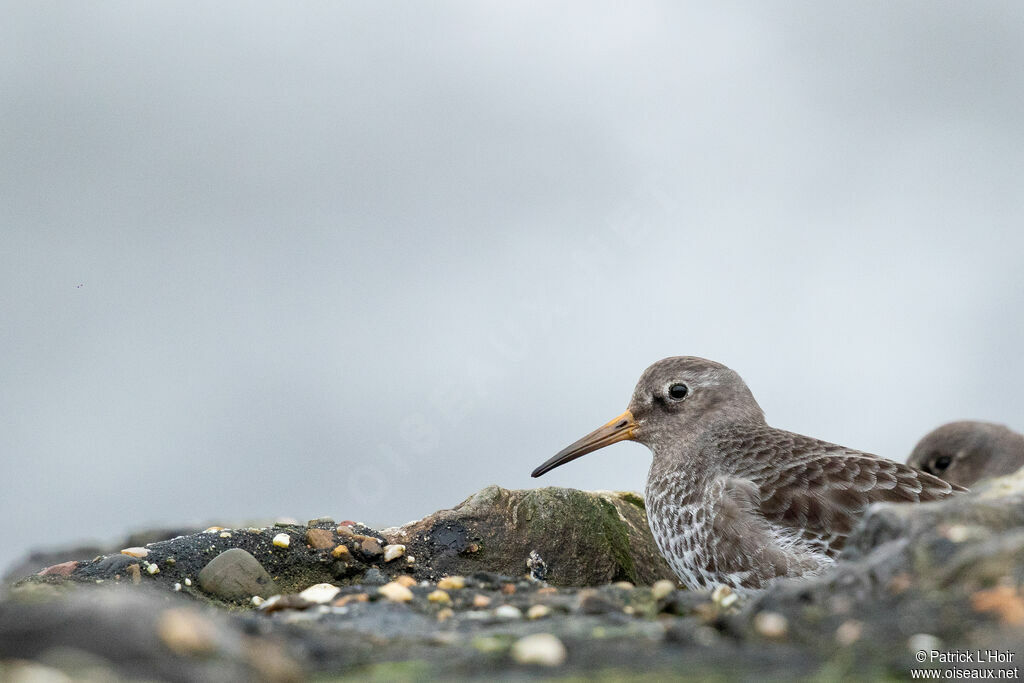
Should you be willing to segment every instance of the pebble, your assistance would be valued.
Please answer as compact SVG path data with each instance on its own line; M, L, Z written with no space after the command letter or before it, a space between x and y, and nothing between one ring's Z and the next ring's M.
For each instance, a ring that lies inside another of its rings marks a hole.
M431 602L446 604L450 603L451 599L448 593L443 590L438 589L428 594L427 599Z
M464 577L456 575L444 577L437 583L438 588L445 590L456 590L464 588L466 582Z
M332 557L340 559L346 559L352 555L346 545L337 545L332 551Z
M412 588L411 587L416 585L416 581L413 577L406 575L400 575L393 580L403 586Z
M334 535L330 530L314 528L307 530L305 536L307 544L313 548L322 549L332 548L336 545Z
M69 576L79 564L77 561L69 561L47 567L39 571L37 575L42 576Z
M225 529L224 527L220 526L212 526L205 529L202 533L212 533L219 532Z
M504 583L501 588L501 592L506 595L510 595L515 594L516 590L516 586L512 583Z
M410 602L413 598L413 593L409 588L396 582L390 582L378 588L378 592L387 599L394 602Z
M494 610L494 616L501 619L507 619L512 620L521 619L523 615L522 611L518 608L512 605L505 604L498 607Z
M148 556L149 550L143 547L130 547L130 548L121 549L120 553L131 557L140 558L144 558Z
M279 548L286 548L292 544L292 537L287 534L278 534L274 539L273 543Z
M776 612L767 611L763 611L756 614L753 620L753 625L756 631L763 637L775 639L783 638L786 634L788 630L788 623L786 617Z
M299 593L300 597L312 603L321 604L325 604L335 599L341 589L339 587L329 583L320 583L309 587Z
M727 609L738 603L739 597L729 586L723 585L719 585L713 591L711 596L713 603L723 609Z
M483 594L478 594L473 597L472 606L476 608L482 608L487 607L491 604L491 599Z
M200 587L208 593L228 600L241 600L256 595L266 598L278 592L270 576L256 558L242 548L232 548L221 553L207 564L200 572L198 578ZM190 579L185 579L186 585L190 585Z
M406 549L406 545L396 544L388 545L383 548L385 562L389 562L403 556Z
M320 525L334 525L335 521L330 516L325 516L313 519L312 519L307 522L307 527L312 527Z
M182 589L182 584L177 582L175 582L172 587L175 592L180 592Z
M918 633L913 635L908 639L907 644L908 650L915 653L923 650L927 652L934 650L938 650L942 649L943 644L941 640L932 634L924 633Z
M159 566L155 563L147 563L146 570L150 575L154 575L160 572Z
M335 607L342 607L353 602L368 602L370 596L366 593L358 593L354 594L348 594L336 599L331 605Z
M665 598L672 594L676 589L674 582L666 579L656 581L651 588L652 597L656 600L660 600Z
M190 608L171 608L163 611L159 616L157 624L157 633L162 642L175 654L184 655L211 654L216 651L217 630L214 623Z
M537 604L530 606L526 613L526 617L531 620L535 620L544 618L550 615L552 611L551 608L545 605Z
M360 549L365 556L370 557L375 557L380 555L384 552L379 542L373 538L365 537L360 544Z
M611 585L616 588L624 590L631 590L635 588L634 584L628 581L619 581L612 584Z
M265 599L259 596L253 596L251 597L250 601L253 606L258 607L262 605L265 601Z
M227 531L222 531L219 535L219 537L224 538L228 538L232 537L232 536L231 532Z
M862 633L863 627L861 622L854 620L847 620L840 625L836 631L835 638L837 643L842 646L848 646L860 639Z
M579 611L585 614L602 614L620 611L621 607L606 596L595 590L591 589L580 591L578 607Z
M191 579L186 577L184 580L184 585L189 587L192 586L192 581Z
M517 663L527 665L536 665L553 667L562 665L566 661L567 655L566 648L559 638L552 634L546 633L537 633L520 638L512 647L512 657Z
M141 583L141 572L140 568L138 564L131 564L126 568L126 572L128 573L131 578L133 584L137 585Z
M381 571L376 567L372 567L366 571L362 579L362 583L369 585L382 585L387 583L387 579Z
M454 612L451 608L445 607L438 612L437 616L437 620L440 622L446 621L448 619L454 616Z

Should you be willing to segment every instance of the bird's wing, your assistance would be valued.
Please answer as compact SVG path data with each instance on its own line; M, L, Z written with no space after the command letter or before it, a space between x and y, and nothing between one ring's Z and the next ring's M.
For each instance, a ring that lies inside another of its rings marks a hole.
M942 499L965 489L914 468L869 454L797 435L791 435L786 458L774 459L774 467L762 469L755 478L760 493L758 511L772 523L802 531L805 541L833 555L841 549L847 536L868 505L875 502L924 502Z
M734 577L734 584L757 588L773 578L806 575L823 567L823 556L814 554L806 544L794 542L796 534L779 533L758 510L763 504L759 487L751 480L734 477L719 477L712 488L713 507L712 514L712 532L715 542L709 549L711 553L709 569L717 575Z

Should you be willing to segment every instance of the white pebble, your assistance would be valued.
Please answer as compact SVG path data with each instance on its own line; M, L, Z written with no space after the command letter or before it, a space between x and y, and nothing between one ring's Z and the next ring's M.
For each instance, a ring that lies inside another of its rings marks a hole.
M404 555L406 549L405 545L397 544L389 545L384 547L384 558L385 562L389 562Z
M567 657L566 649L561 640L552 634L546 633L539 633L526 636L518 640L512 647L512 657L517 663L538 665L551 667L558 666L564 663Z
M552 610L547 605L535 604L528 609L526 615L528 619L533 620L544 618L550 615Z
M181 584L177 582L173 584L173 589L175 592L179 592L183 589Z
M231 532L225 531L224 531L219 534L219 537L224 538L229 538L232 536Z
M378 592L387 599L394 602L410 602L413 598L413 594L410 589L396 582L390 582L378 588Z
M285 548L288 548L290 544L290 536L285 533L279 533L274 537L272 542L274 546Z
M669 596L675 591L676 587L673 581L665 579L657 581L651 588L652 596L655 600L660 600Z
M159 566L155 563L149 563L146 567L147 572L152 575L154 575L160 572Z
M907 645L909 650L913 652L924 651L929 652L932 650L940 650L943 645L942 641L934 635L926 633L918 633L911 636L908 640Z
M786 635L788 628L788 622L785 616L776 612L767 611L757 612L753 620L753 624L757 632L761 635L767 638L781 638Z
M253 595L250 601L253 606L258 607L263 604L265 601L264 597Z
M503 619L520 619L523 615L520 609L514 606L505 604L498 607L494 610L494 616Z
M321 583L308 587L299 594L302 598L310 602L320 604L326 604L335 598L340 591L340 588L329 583Z
M184 585L189 587L192 586L192 580L189 578L185 578L184 581Z

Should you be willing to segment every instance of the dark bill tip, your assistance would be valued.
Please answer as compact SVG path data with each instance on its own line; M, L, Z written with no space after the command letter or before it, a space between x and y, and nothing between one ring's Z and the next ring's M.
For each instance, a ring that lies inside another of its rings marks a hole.
M549 471L589 453L617 442L632 439L637 425L631 412L627 411L562 450L531 472L533 478L539 477Z

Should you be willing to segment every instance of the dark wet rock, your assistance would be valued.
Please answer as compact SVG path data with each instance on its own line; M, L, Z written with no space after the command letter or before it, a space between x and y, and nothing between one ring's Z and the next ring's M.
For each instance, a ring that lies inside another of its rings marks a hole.
M385 530L389 542L405 544L409 554L417 558L415 577L435 579L446 574L468 575L479 570L496 571L518 576L528 571L543 574L548 582L555 585L595 585L621 580L648 585L659 579L674 577L657 550L648 527L642 499L632 493L588 492L554 487L530 490L508 490L492 485L470 497L451 510L444 510L397 529Z
M115 676L164 680L287 680L302 673L321 679L519 679L550 675L569 678L809 679L908 679L918 650L991 651L1014 657L1013 663L957 666L958 670L1022 666L1024 635L1024 476L999 479L973 493L938 504L873 507L850 538L847 554L829 572L816 578L778 582L760 593L691 592L643 580L643 538L621 519L642 519L615 504L616 494L540 490L534 494L489 488L453 510L445 510L404 528L410 537L396 539L399 529L381 530L324 520L311 527L216 530L148 544L145 559L114 555L80 562L69 575L30 576L19 581L0 605L0 678L15 657L48 667L58 652L81 652ZM244 549L269 571L283 594L260 609L211 597L186 581L229 547ZM412 565L361 552L365 540L382 538L405 544L417 560ZM299 541L314 527L336 534L334 547L317 548ZM325 602L303 598L300 592L317 583L332 583L341 590L319 587ZM294 540L289 549L272 546L274 534L285 532ZM562 511L556 519L531 506L542 501ZM633 576L623 570L622 549L629 549ZM571 576L590 578L573 585L554 584ZM551 585L537 574L546 565ZM128 569L138 573L140 585L133 585ZM620 504L643 510L620 496Z
M198 574L199 585L206 592L226 600L247 600L254 596L267 598L278 593L276 586L268 573L255 557L246 551L239 548L232 548L221 553L209 562Z
M370 567L365 573L361 582L366 585L375 586L387 584L387 578L377 567Z

